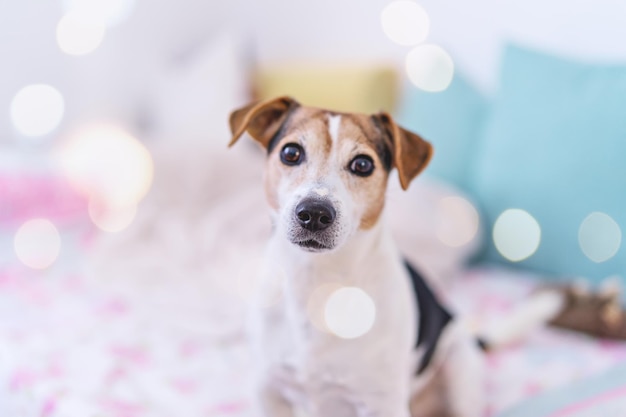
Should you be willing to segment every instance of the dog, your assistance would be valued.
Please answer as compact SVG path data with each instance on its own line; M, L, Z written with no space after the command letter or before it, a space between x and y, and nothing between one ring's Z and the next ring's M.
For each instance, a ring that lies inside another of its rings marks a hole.
M387 183L394 168L405 191L413 179L425 169L434 153L431 144L416 134L402 128L385 112L371 115L343 113L304 106L288 96L274 99L252 103L230 114L231 146L246 132L266 150L265 193L269 207L272 230L250 315L249 328L255 361L255 405L259 417L292 417L301 412L310 417L411 417L438 415L477 417L484 413L483 354L475 337L443 306L417 271L402 258L385 223L384 209ZM320 288L356 288L370 300L375 309L375 317L369 329L356 337L347 338L315 325L310 312L312 294ZM434 385L437 402L423 396Z

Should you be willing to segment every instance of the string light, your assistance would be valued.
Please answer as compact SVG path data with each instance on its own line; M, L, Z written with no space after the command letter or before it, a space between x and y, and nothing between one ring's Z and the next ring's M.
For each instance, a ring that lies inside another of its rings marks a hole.
M88 54L96 50L103 41L106 29L104 23L97 19L89 15L79 12L71 11L62 17L57 26L56 35L58 46L65 53L72 55L83 55Z
M66 12L76 12L91 19L91 20L101 22L107 27L111 27L116 25L127 19L132 13L135 7L135 0L63 0L63 7Z
M341 338L346 339L352 339L360 337L370 331L374 324L376 315L376 308L374 303L370 296L362 289L355 287L342 287L332 293L325 304L324 315L326 326L332 333Z
M594 262L599 263L604 262L612 258L618 251L621 245L621 241L622 237L621 230L617 222L607 214L600 212L593 212L586 217L580 225L578 237L581 249L586 256Z
M150 154L143 144L127 132L118 127L110 125L95 125L79 129L73 133L61 143L55 154L56 161L72 186L87 197L97 199L98 203L112 209L121 209L136 206L143 198L151 187L153 176L153 162Z
M425 91L432 92L439 92L448 88L454 76L454 65L452 60L448 53L439 46L431 44L425 44L417 47L408 53L406 60L406 71L410 81L417 87Z
M32 137L42 136L50 133L59 125L63 117L65 108L63 97L59 91L50 85L42 84L33 84L22 88L14 97L11 103L10 109L10 113L13 124L19 133L25 136Z
M459 247L468 243L476 236L479 226L479 215L476 209L470 202L463 198L458 196L451 196L440 199L439 208L441 213L439 226L437 230L437 236L441 242L451 247Z
M95 198L91 198L89 203L88 210L89 216L93 223L95 225L101 230L112 233L119 232L125 229L131 224L135 217L137 212L137 206L133 205L125 207L107 207L107 205L100 202Z
M21 225L14 237L14 249L19 260L25 265L34 269L45 269L52 265L56 260L60 252L61 244L61 239L57 229L52 222L46 219L32 219Z
M423 8L415 2L407 0L398 0L392 2L384 8L381 14L381 22L384 33L394 42L401 45L416 45L424 41L428 35L430 24L429 16Z
M511 261L517 262L525 259L533 255L538 248L541 240L541 230L539 224L535 218L526 211L519 209L507 209L497 219L494 225L493 232L493 239L496 247L502 256Z

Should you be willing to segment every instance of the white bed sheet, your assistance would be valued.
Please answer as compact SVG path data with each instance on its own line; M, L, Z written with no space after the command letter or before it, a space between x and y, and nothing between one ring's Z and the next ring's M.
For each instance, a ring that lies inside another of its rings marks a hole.
M241 301L224 287L206 288L202 295L193 287L181 282L124 289L87 278L82 260L89 249L90 232L82 231L63 235L65 256L46 273L29 270L16 262L4 262L0 269L0 415L15 417L97 417L220 416L251 417L248 391L251 365L240 325ZM588 377L626 359L626 344L598 340L564 331L545 329L532 335L522 344L488 355L488 414L493 414L537 393ZM492 317L511 308L533 288L533 277L523 273L498 269L474 269L464 273L443 296L459 311L463 311L477 323L486 323ZM11 246L4 241L3 248Z

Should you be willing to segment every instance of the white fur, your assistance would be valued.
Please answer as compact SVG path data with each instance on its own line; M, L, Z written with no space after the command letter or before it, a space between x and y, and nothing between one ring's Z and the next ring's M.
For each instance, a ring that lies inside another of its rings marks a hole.
M320 188L316 188L312 191L316 194L321 197L324 197L328 195L329 193L329 192L328 188L322 187Z
M338 141L339 135L339 130L341 123L341 116L339 115L329 115L328 118L329 132L332 142L335 143Z
M410 417L409 404L415 385L414 376L419 355L413 350L417 336L418 308L408 274L382 215L375 226L365 232L357 228L365 208L356 203L338 174L344 167L350 147L339 146L337 138L341 121L340 116L329 116L329 132L334 144L329 158L309 158L306 165L301 167L305 179L294 190L285 178L278 182L279 208L273 215L275 228L268 244L265 262L249 321L249 328L257 364L256 379L258 415L266 417L293 417L296 409L303 409L308 417ZM364 335L352 340L345 340L314 326L310 316L310 298L317 288L329 284L357 287L365 291L372 299L376 307L376 318L372 328ZM442 343L444 354L437 353L436 358L450 358L434 360L445 370L446 378L455 379L454 372L471 385L465 392L459 383L451 383L450 398L459 404L451 409L467 409L463 417L478 417L482 406L477 390L481 385L478 379L480 364L474 360L479 354L476 345L467 332L445 330L450 342ZM323 252L308 252L294 244L302 230L294 214L295 208L304 197L321 195L336 208L337 215L325 242L333 248ZM280 295L278 303L274 302L277 288Z
M416 306L412 296L409 279L401 263L397 261L395 246L386 228L379 224L369 231L356 233L336 251L321 254L304 252L276 233L270 241L266 255L268 263L263 280L269 280L278 273L284 274L282 303L269 308L256 309L251 316L251 328L259 367L258 388L263 416L281 417L294 415L284 401L297 404L305 408L309 416L373 416L408 417L408 406L410 395L410 380L414 362L412 346L416 336ZM307 307L310 295L320 286L330 283L361 288L371 296L376 306L376 321L369 332L355 340L344 340L316 328L308 316ZM269 295L265 291L259 294L260 306Z

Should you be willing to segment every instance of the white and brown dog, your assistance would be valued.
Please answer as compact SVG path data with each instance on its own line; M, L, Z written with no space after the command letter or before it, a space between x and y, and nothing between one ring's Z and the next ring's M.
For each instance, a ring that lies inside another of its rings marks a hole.
M259 417L292 417L300 409L309 417L400 417L431 415L434 411L420 393L435 380L440 381L437 391L450 415L468 417L481 416L483 412L482 354L475 339L442 307L425 282L402 257L395 245L384 219L385 194L390 170L396 168L403 189L425 168L432 156L432 146L417 135L402 128L386 113L371 115L340 113L303 106L287 96L249 105L231 113L232 145L246 132L268 151L265 190L271 211L273 231L266 255L267 262L251 317L252 340L258 368L256 381ZM307 309L310 296L318 287L331 283L363 289L377 307L375 321L368 332L354 339L345 339L319 329L312 324Z

